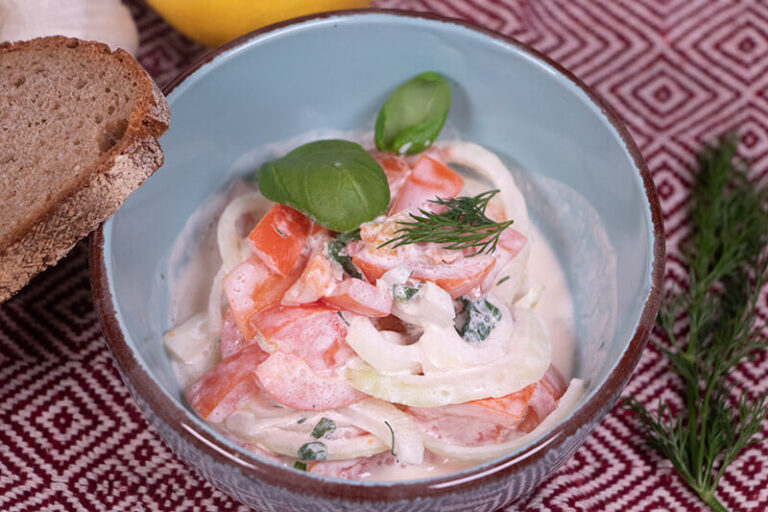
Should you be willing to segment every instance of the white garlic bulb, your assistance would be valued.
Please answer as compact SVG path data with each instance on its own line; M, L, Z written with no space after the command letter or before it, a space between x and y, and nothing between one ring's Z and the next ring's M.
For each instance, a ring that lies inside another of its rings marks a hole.
M120 0L0 0L0 42L26 40L42 36L59 35L103 42L113 49L122 48L135 56L138 46L138 32L129 10Z

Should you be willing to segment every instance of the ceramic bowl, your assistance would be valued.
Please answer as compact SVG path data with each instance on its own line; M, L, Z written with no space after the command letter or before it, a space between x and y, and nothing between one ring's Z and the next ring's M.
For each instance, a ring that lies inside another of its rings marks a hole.
M171 128L161 140L166 159L164 166L125 202L121 209L93 237L91 246L92 284L107 341L125 381L143 412L165 441L190 465L224 492L259 510L386 510L493 510L532 490L570 456L614 404L642 352L658 309L664 257L662 224L658 202L649 173L624 125L597 95L562 67L519 42L462 22L421 14L371 10L330 13L297 19L256 31L206 56L165 89L172 112ZM429 479L378 483L345 481L308 475L261 460L226 441L191 411L174 376L160 338L170 327L169 293L165 277L179 269L169 268L171 247L199 205L237 175L254 172L253 149L318 130L371 130L380 104L399 83L425 70L437 71L449 79L454 95L445 133L487 146L509 164L525 193L532 218L552 244L566 272L575 303L577 340L574 374L586 380L588 388L578 407L549 433L505 457L449 476Z

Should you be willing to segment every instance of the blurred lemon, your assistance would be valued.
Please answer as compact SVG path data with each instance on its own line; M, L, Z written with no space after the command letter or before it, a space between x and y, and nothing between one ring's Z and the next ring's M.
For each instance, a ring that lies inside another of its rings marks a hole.
M149 4L172 25L186 36L212 46L219 46L241 35L266 25L298 16L325 11L350 8L366 7L370 3L366 0L152 0L148 0Z

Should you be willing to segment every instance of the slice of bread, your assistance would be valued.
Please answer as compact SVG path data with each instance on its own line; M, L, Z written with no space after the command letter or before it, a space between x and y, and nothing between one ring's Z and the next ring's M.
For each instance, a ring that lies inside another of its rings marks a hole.
M115 212L128 195L162 165L163 155L157 139L169 126L169 110L165 98L141 66L123 49L112 52L103 44L62 37L45 37L26 42L0 44L0 302L10 297L39 272L62 258L78 240L84 237Z

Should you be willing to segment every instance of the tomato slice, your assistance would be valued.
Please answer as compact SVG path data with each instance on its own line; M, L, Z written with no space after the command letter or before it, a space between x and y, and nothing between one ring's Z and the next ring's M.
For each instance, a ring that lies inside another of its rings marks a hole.
M435 146L431 146L419 155L418 154L419 159L422 156L426 156L436 161L437 162L445 165L446 163L445 159L441 151Z
M194 409L205 419L216 422L221 421L233 412L239 401L252 393L258 392L258 388L253 378L253 371L268 358L268 354L262 350L258 344L252 344L218 363L210 369L194 384L186 392L187 399Z
M525 417L529 407L530 400L537 386L536 382L518 391L499 398L490 398L474 401L464 404L470 416L474 412L479 416L494 420L495 423L508 428L513 428L522 422Z
M335 307L369 317L387 317L391 312L393 298L390 291L381 289L365 281L355 278L350 278L342 281L331 294L324 296L323 301Z
M314 369L319 370L337 367L352 358L352 352L345 342L347 326L339 311L318 303L296 306L273 305L255 314L252 319L252 324L267 340L278 351L302 358Z
M374 283L381 278L384 273L400 264L398 261L392 261L389 259L373 254L365 248L363 243L355 242L347 245L347 252L352 258L353 264L360 270L363 275L369 282Z
M412 271L411 277L417 280L433 282L448 292L452 298L457 298L480 286L485 278L497 262L493 256L483 254L471 257L465 257L461 254L457 259L455 250L446 257L452 257L453 261L440 261L432 263L425 258L418 258L415 253L413 258L401 255L394 257L364 248L362 244L355 245L349 244L348 251L353 256L353 262L370 282L374 282L378 279L387 271L398 266L404 266Z
M543 378L538 382L535 390L531 397L528 412L525 419L518 428L524 432L530 432L544 420L557 406L558 401L565 391L567 387L567 383L559 372L554 366L550 365Z
M323 252L315 252L310 258L300 277L285 294L282 299L281 303L285 305L298 305L311 303L319 300L334 288L336 278L335 278L331 262Z
M437 198L455 198L464 187L464 180L456 173L447 166L428 156L422 154L413 170L407 177L389 211L390 215L399 211L412 208L421 207L428 209L427 201Z
M479 420L478 426L482 424L489 426L488 431L492 432L490 425L498 426L509 429L515 428L523 422L529 409L529 403L538 383L534 383L518 391L499 398L491 398L433 408L422 408L410 407L409 411L421 419L446 421L450 418L470 418Z
M234 315L229 308L224 317L220 333L221 358L225 359L238 352L244 348L256 342L255 338L246 339L242 334L236 323Z
M503 231L499 237L499 246L510 252L512 257L516 256L523 248L527 242L527 238L521 233L510 227Z
M322 314L335 311L318 303L297 306L289 306L276 304L257 313L252 319L253 326L267 339L271 339L295 322L303 320L318 314Z
M375 153L372 155L382 168L386 176L392 197L396 195L411 170L406 158L402 156L391 153L385 153Z
M283 276L287 275L293 268L300 256L314 224L308 218L298 211L281 204L276 204L269 210L254 228L248 236L253 252L271 271Z
M482 399L464 403L432 408L423 408L409 407L408 411L421 423L453 437L468 439L472 442L486 442L503 436L505 431L513 429L523 432L530 432L548 415L556 408L557 402L567 387L562 375L551 365L540 381L503 397ZM470 435L453 427L462 425L470 425L478 431Z
M485 255L471 258L463 258L454 263L447 265L447 268L439 267L433 267L421 269L415 269L412 277L419 280L431 281L450 293L452 298L457 298L466 294L481 285L494 266L496 261L493 257Z
M279 352L275 352L255 370L255 374L265 391L277 401L295 409L304 410L324 410L342 407L361 399L364 395L335 374L327 372L316 372L302 359Z
M251 339L257 334L251 325L250 319L255 313L268 306L279 302L284 294L293 284L297 280L303 269L303 261L299 260L289 275L283 276L272 271L254 255L239 265L223 278L223 286L231 310L233 314L237 325L245 339Z

